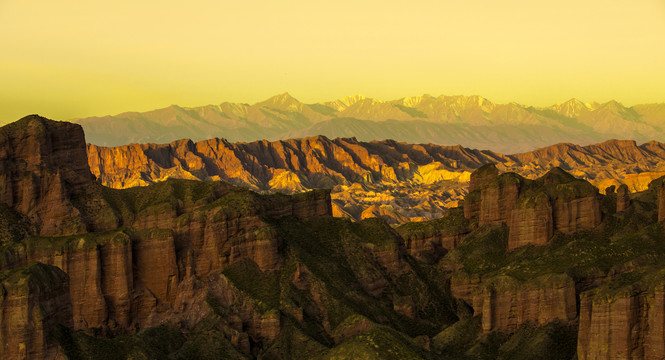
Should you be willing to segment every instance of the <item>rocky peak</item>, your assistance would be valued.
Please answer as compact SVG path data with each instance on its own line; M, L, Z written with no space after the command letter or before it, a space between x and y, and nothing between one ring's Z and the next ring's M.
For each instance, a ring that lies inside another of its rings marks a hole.
M591 110L588 105L577 99L573 98L565 102L552 106L552 109L556 112L562 115L572 118L576 117L584 111Z
M543 176L538 180L544 185L564 184L576 180L576 178L559 167L555 167L550 170Z
M494 163L489 163L482 166L476 170L470 175L470 179L469 192L471 192L479 189L486 183L499 176L499 171Z
M93 205L86 203L85 196L98 187L88 165L86 145L83 131L80 125L49 120L37 115L30 115L16 122L0 128L0 201L13 210L28 216L41 235L61 235L103 230L115 226L115 219L112 213L99 217L105 210L110 211L103 202Z
M630 191L627 185L625 184L621 184L618 189L616 193L617 193L617 207L616 209L617 213L624 211L630 206Z
M0 141L3 170L13 166L21 166L28 171L44 166L50 169L69 169L79 176L86 178L92 178L87 163L86 145L82 127L77 124L50 120L37 115L29 115L15 122L0 128Z
M272 97L257 105L260 105L272 108L276 108L282 110L298 110L302 105L302 103L287 92L280 94Z

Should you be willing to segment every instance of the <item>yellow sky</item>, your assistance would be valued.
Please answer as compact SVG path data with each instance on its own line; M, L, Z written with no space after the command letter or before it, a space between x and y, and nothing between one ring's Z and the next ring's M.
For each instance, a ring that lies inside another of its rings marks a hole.
M175 104L195 106L228 101L253 103L286 91L305 103L329 100L357 93L385 100L426 93L434 95L478 94L496 102L515 102L543 106L576 97L587 102L616 99L628 105L651 102L665 102L665 0L572 0L544 1L522 0L413 1L311 0L278 1L258 0L234 1L222 0L156 1L0 0L0 124L34 112L55 119L111 114L132 110L143 111Z

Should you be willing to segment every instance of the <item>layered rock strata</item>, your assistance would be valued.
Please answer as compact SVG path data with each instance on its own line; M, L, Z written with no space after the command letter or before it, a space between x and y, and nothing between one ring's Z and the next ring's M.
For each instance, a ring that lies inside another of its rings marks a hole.
M91 202L86 199L96 190L95 179L88 166L87 155L83 130L79 125L54 121L31 115L4 127L0 133L0 203L4 203L12 209L29 217L40 235L65 235L83 233L89 231L102 231L111 229L117 226L117 220L103 199L99 198Z
M598 190L586 181L577 179L556 167L539 179L529 180L513 173L499 174L493 170L490 174L495 177L484 176L482 181L474 191L470 192L464 202L464 216L470 220L477 220L479 225L495 225L503 223L510 225L508 249L512 250L525 245L547 245L556 232L568 234L581 230L592 229L599 225L602 219ZM487 172L485 167L483 173Z
M641 287L637 284L630 284L621 291L607 291L607 287L582 293L580 297L580 317L577 352L580 359L662 359L665 355L665 289L663 271L655 275L652 285Z
M57 325L72 326L72 310L68 285L68 277L63 271L55 267L37 263L34 263L16 270L0 271L0 330L0 357L4 359L60 359L58 345L52 340L52 332Z
M631 193L627 185L623 184L617 189L616 195L617 193L617 203L616 212L619 213L624 211L627 210L630 205L630 193Z
M527 281L525 284L508 277L502 277L483 282L483 286L474 291L473 298L473 309L479 309L482 316L482 328L485 333L498 330L510 333L515 331L521 326L528 323L544 325L554 321L570 322L577 318L577 313L575 285L572 279L566 275L548 275Z
M11 281L13 274L4 283L2 310L9 317L2 322L4 358L53 358L55 346L54 340L46 337L58 324L99 334L115 334L129 332L170 321L179 321L192 326L206 314L206 290L197 283L246 258L257 264L261 270L274 271L280 268L279 248L282 242L267 222L286 217L308 220L332 215L330 192L323 190L290 196L280 195L264 196L224 184L181 180L169 180L154 187L123 190L104 189L95 181L87 166L84 138L79 126L31 116L0 130L2 201L7 208L2 217L26 214L28 224L25 236L6 243L0 252L0 269L10 274L29 273L26 290ZM279 330L279 317L272 316L258 322L256 332L257 337L274 338ZM247 321L256 316L256 311L244 312ZM88 232L116 228L120 224L124 228L101 232ZM31 312L41 309L37 316Z
M87 147L90 167L104 185L115 188L124 188L155 183L170 178L208 180L222 180L256 190L292 193L317 188L332 188L337 215L359 220L372 216L382 217L397 224L439 218L448 208L456 207L467 193L479 189L485 180L495 178L499 171L513 171L530 180L541 177L555 167L567 169L575 176L589 181L600 189L626 184L632 192L645 190L650 181L665 174L665 144L654 142L638 145L633 141L610 140L602 143L585 146L558 144L526 153L505 155L486 150L480 151L457 146L419 145L385 141L363 142L354 138L334 139L317 136L306 138L268 142L232 143L223 139L213 139L196 142L180 140L165 144L133 144L110 148L93 145ZM482 166L487 166L471 180L469 174Z

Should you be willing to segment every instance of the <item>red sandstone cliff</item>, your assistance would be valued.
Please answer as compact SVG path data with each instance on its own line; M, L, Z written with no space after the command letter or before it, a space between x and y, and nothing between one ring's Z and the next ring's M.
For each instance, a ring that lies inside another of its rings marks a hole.
M48 120L34 114L4 127L0 133L0 202L29 217L41 235L64 235L112 229L117 226L117 221L103 199L89 200L95 190L94 179L87 164L87 156L83 131L79 125Z
M592 290L581 294L580 299L580 317L577 352L579 359L662 359L665 355L665 287L663 283L663 272L650 275L652 284L630 284L622 288L609 290L607 286L596 290Z
M264 196L220 183L167 181L152 189L113 190L101 188L88 169L83 134L79 126L31 116L0 130L0 179L2 201L13 211L25 214L38 230L33 236L6 243L2 250L0 268L12 274L21 274L31 269L41 270L28 279L46 272L52 275L37 286L30 280L24 296L17 293L21 288L10 280L5 281L1 309L6 318L0 327L5 348L3 358L16 359L27 353L31 358L54 358L56 349L53 340L45 336L59 324L87 331L121 333L158 325L166 321L181 321L192 326L206 314L205 298L207 290L196 282L216 275L226 267L244 259L252 260L263 270L277 270L282 262L277 252L281 241L266 223L267 219L277 219L287 216L306 220L332 214L329 191L316 191L289 197L282 195ZM29 265L33 261L53 266ZM73 234L67 237L48 237L44 235L64 235ZM31 311L43 309L38 318ZM119 225L124 229L106 231Z
M486 166L471 174L471 178L475 188L464 200L464 214L468 220L477 220L479 225L507 223L511 229L507 249L512 250L525 245L547 245L556 232L569 234L581 230L592 229L598 226L602 219L598 190L586 181L577 179L558 168L553 169L537 180L529 180L511 172L499 175L497 171L489 171Z
M55 359L60 357L58 347L51 337L51 333L57 325L72 326L72 310L70 300L67 275L58 268L37 263L34 263L19 269L0 272L0 349L0 357L4 359Z

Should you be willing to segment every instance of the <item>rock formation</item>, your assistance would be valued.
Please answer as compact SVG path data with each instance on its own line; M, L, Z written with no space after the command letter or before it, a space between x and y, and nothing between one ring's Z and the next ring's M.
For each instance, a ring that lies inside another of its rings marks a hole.
M657 198L658 220L659 222L665 220L665 182L664 178L660 178L655 180L649 184L649 189L656 192Z
M552 206L548 197L545 193L541 193L534 198L532 202L524 202L512 210L509 225L510 229L508 245L508 251L530 244L540 246L547 245L550 241L554 234L554 223Z
M20 358L22 353L39 358L54 358L54 343L45 336L59 324L79 329L106 332L124 332L156 325L179 316L190 317L195 308L189 308L192 278L215 274L237 261L249 258L263 270L277 270L282 262L277 252L281 242L265 221L289 216L304 220L332 215L329 191L316 191L291 197L280 195L266 197L219 183L167 181L152 189L111 190L103 188L95 182L87 166L84 138L79 126L31 116L1 129L0 136L2 194L7 211L25 214L37 230L25 239L8 243L3 247L0 268L11 274L4 283L3 312L11 317L2 322L15 327L3 327L6 347L3 358ZM46 311L68 309L62 313L43 312L38 320L30 311L40 307ZM94 234L86 231L107 229L122 224L126 228ZM16 285L16 274L27 274L27 279ZM41 330L31 333L26 329L34 324ZM65 235L69 237L48 237L44 235ZM29 265L36 262L50 265Z
M654 142L638 145L631 141L610 140L603 143L585 146L559 144L522 154L504 155L487 150L479 151L458 146L416 145L395 142L390 140L365 142L353 138L329 139L323 136L269 142L233 143L221 138L199 141L180 140L165 144L133 144L110 148L88 144L87 149L91 171L106 187L121 188L146 185L172 178L209 180L222 180L255 190L293 193L318 188L331 188L337 215L359 220L369 216L379 216L400 223L438 218L449 208L456 207L465 195L479 189L484 182L497 176L500 172L515 172L528 179L540 178L555 166L567 169L575 176L589 181L601 190L626 184L632 192L645 190L650 181L665 174L665 145ZM476 175L470 179L470 173L477 169Z
M580 313L580 320L577 351L580 359L597 359L601 358L622 359L661 359L665 354L664 329L665 288L663 281L663 272L651 275L654 282L645 287L640 287L641 283L630 284L622 289L628 291L607 291L609 286L601 287L581 294Z
M617 213L627 210L630 205L630 191L627 185L623 184L618 188L616 195L617 193L617 207L616 209Z
M83 130L79 125L48 120L33 114L4 127L0 135L0 201L12 209L29 217L40 235L66 235L83 233L89 231L102 231L111 229L117 226L116 218L102 198L90 200L95 189L94 177L89 170Z
M428 222L414 222L402 225L396 229L404 239L406 251L412 256L423 261L435 262L443 256L449 251L455 249L462 240L470 231L470 225L468 220L464 216L463 209L457 208L453 208L442 218Z
M514 173L499 174L494 170L486 177L487 167L477 170L482 174L473 173L471 179L483 179L483 181L475 180L474 190L470 192L464 202L465 217L470 220L476 219L480 226L490 224L496 225L504 223L510 226L510 235L507 249L512 250L528 244L539 245L547 245L556 231L568 234L585 229L593 229L601 223L600 203L597 189L587 182L573 177L559 168L552 169L539 179L533 180L525 179Z
M57 344L53 341L51 332L59 325L72 326L72 310L70 301L67 275L61 270L55 267L37 263L32 264L15 270L0 271L0 315L0 356L4 359L57 359L59 351Z
M567 322L577 319L577 311L574 281L566 275L547 275L521 284L514 279L507 277L500 277L484 282L482 286L475 291L473 297L473 308L482 314L482 328L485 333L498 330L510 333L515 331L522 325L529 323L544 325L557 320Z

